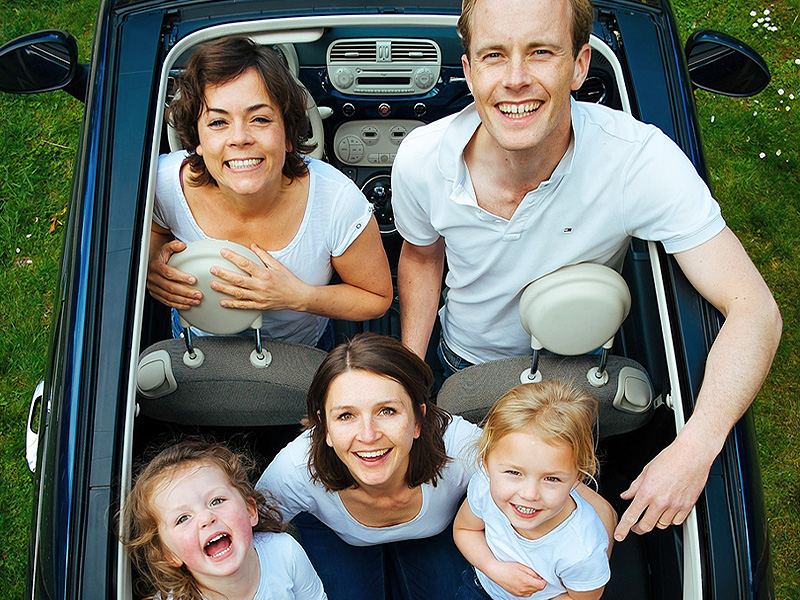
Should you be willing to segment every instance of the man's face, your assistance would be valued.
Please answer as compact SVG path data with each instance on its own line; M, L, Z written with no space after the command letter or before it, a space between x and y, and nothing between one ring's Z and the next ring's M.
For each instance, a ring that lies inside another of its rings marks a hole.
M478 0L473 11L470 57L462 56L464 71L484 127L498 145L508 151L530 150L565 151L569 140L571 123L569 102L570 92L579 88L586 76L590 59L590 50L588 44L573 58L571 22L571 8L568 0Z

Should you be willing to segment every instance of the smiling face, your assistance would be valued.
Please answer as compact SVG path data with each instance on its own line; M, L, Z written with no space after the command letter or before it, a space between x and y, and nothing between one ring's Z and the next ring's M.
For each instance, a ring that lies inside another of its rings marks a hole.
M563 156L571 136L570 91L578 89L585 78L591 57L588 43L573 57L570 0L510 0L502 2L477 0L472 18L472 36L469 59L462 57L464 71L485 131L498 146L507 151L545 151Z
M228 577L238 572L247 561L257 561L252 541L252 528L259 522L254 499L246 499L233 487L220 469L211 465L191 464L177 471L175 476L158 488L152 500L158 518L158 529L166 560L176 568L185 564L202 588L214 588L214 578Z
M196 150L202 157L208 171L222 190L242 197L262 193L277 193L283 181L282 169L289 149L281 111L274 103L257 71L250 69L233 80L219 85L208 85L205 90L205 106L198 120L198 134L200 142Z
M570 497L570 491L579 482L579 474L571 447L561 443L553 444L546 442L534 434L522 430L506 434L496 442L485 460L485 468L490 480L490 492L493 500L521 536L531 539L536 539L549 532L566 519L575 507L574 502Z
M351 370L342 373L332 380L325 399L326 442L348 469L361 488L389 488L404 484L409 462L409 454L414 441L420 434L420 427L414 412L411 398L403 386L393 379L362 370Z

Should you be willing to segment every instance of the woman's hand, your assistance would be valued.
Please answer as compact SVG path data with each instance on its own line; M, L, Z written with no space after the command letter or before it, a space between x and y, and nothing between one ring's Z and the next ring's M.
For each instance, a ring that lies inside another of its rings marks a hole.
M235 308L265 310L291 309L330 318L357 321L378 318L383 315L391 303L393 295L391 275L376 221L373 216L362 232L340 257L332 257L331 263L341 279L342 283L316 286L307 284L256 244L250 246L262 262L257 263L230 250L221 250L221 255L241 269L245 274L218 267L211 269L212 274L224 281L212 282L212 289L232 297L221 301L222 306Z
M225 281L212 281L211 288L232 298L219 301L223 307L244 309L271 310L287 310L306 311L306 299L313 293L314 287L302 281L258 245L252 243L251 248L263 262L255 262L229 249L220 250L221 256L240 268L244 274L217 266L211 268L211 274Z
M147 285L148 290L152 297L166 305L174 308L183 310L199 305L203 294L198 290L192 287L197 281L194 276L172 267L167 264L171 256L175 253L183 251L187 245L183 242L169 237L154 230L151 236L151 252L148 266Z

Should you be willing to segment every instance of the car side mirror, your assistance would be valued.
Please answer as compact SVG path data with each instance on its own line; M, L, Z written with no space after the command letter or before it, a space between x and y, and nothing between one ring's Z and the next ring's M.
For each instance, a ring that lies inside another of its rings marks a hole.
M88 66L79 63L76 40L69 34L59 30L47 30L29 34L15 39L0 47L0 90L11 93L24 94L37 93L63 89L80 100L85 101Z
M756 51L737 39L719 32L707 30L699 30L691 35L686 42L685 51L691 81L698 88L727 96L742 97L754 96L762 91L770 81L770 73L765 61Z

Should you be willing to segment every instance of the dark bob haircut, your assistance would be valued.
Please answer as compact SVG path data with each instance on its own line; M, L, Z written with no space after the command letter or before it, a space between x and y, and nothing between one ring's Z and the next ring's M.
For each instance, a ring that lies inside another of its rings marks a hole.
M307 403L311 441L308 468L313 479L322 483L327 491L337 491L358 486L350 472L326 441L327 427L325 405L329 388L336 377L348 371L359 370L390 378L400 384L410 396L415 416L420 426L420 436L412 443L406 480L410 488L429 482L435 486L443 468L449 459L446 453L443 436L451 420L448 413L431 402L432 372L426 363L394 338L367 332L356 335L353 339L334 348L319 367L308 392Z
M309 127L306 110L306 93L291 73L280 55L274 49L258 44L245 36L232 36L216 40L202 46L192 55L187 63L185 72L177 77L176 84L178 93L170 106L168 118L180 137L182 146L190 153L188 159L192 184L198 186L217 183L208 171L202 157L195 152L199 144L198 121L205 107L205 91L208 86L217 86L231 82L250 69L254 69L259 75L271 99L281 111L286 133L287 151L282 174L291 180L306 174L308 169L300 155L311 151L315 146L307 144Z

